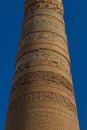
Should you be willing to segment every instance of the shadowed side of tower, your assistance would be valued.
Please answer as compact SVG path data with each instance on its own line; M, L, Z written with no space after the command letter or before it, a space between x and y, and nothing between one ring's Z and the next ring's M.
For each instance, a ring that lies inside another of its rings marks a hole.
M7 117L5 130L79 130L78 120L77 116L76 105L75 101L72 81L70 69L70 60L68 50L67 40L65 31L65 27L63 17L63 6L61 0L25 0L25 11L24 18L19 46L16 61L15 72L13 80L12 89L9 104Z

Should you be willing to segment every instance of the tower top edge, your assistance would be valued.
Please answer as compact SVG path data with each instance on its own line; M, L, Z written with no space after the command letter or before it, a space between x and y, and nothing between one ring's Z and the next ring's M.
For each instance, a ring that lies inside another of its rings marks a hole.
M57 2L62 3L62 0L52 0L55 1L59 1ZM24 2L27 1L31 1L29 0L24 0Z

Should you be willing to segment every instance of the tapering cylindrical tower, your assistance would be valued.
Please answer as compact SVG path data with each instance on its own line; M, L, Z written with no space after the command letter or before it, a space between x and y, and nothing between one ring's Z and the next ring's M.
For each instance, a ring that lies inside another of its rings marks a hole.
M16 61L15 72L13 80L12 89L9 104L7 117L5 130L79 130L79 126L78 121L75 101L72 81L70 69L70 60L68 50L67 40L65 30L65 26L63 18L63 6L61 0L25 0L25 10L24 19L23 23L21 36Z

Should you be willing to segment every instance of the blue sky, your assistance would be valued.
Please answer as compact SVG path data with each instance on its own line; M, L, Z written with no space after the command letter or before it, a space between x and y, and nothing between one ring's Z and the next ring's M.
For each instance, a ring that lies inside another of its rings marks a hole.
M68 38L69 49L71 61L71 65L73 80L76 98L77 105L79 118L80 128L82 130L87 130L87 55L87 35L87 10L86 5L87 7L87 1L85 0L63 0L65 11L65 15L64 17L66 25L66 30ZM9 0L0 0L0 130L4 130L4 126L6 117L7 106L9 98L10 91L12 82L12 78L14 73L14 67L16 58L18 42L19 40L21 29L23 18L23 12L24 4L24 0L13 0L15 1Z

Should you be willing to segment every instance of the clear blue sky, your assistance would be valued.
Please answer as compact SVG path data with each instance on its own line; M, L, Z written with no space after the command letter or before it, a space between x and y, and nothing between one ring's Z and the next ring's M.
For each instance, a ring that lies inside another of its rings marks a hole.
M63 0L64 5L65 9L65 15L64 17L66 25L66 30L68 37L69 49L71 60L71 66L73 78L74 85L76 98L77 103L78 111L80 126L81 130L87 130L87 55L86 57L87 53L87 1L85 0ZM4 130L4 125L6 116L7 106L9 98L10 90L12 82L12 79L14 71L14 67L16 58L17 48L21 30L21 27L23 19L23 12L24 0L0 0L0 130Z

